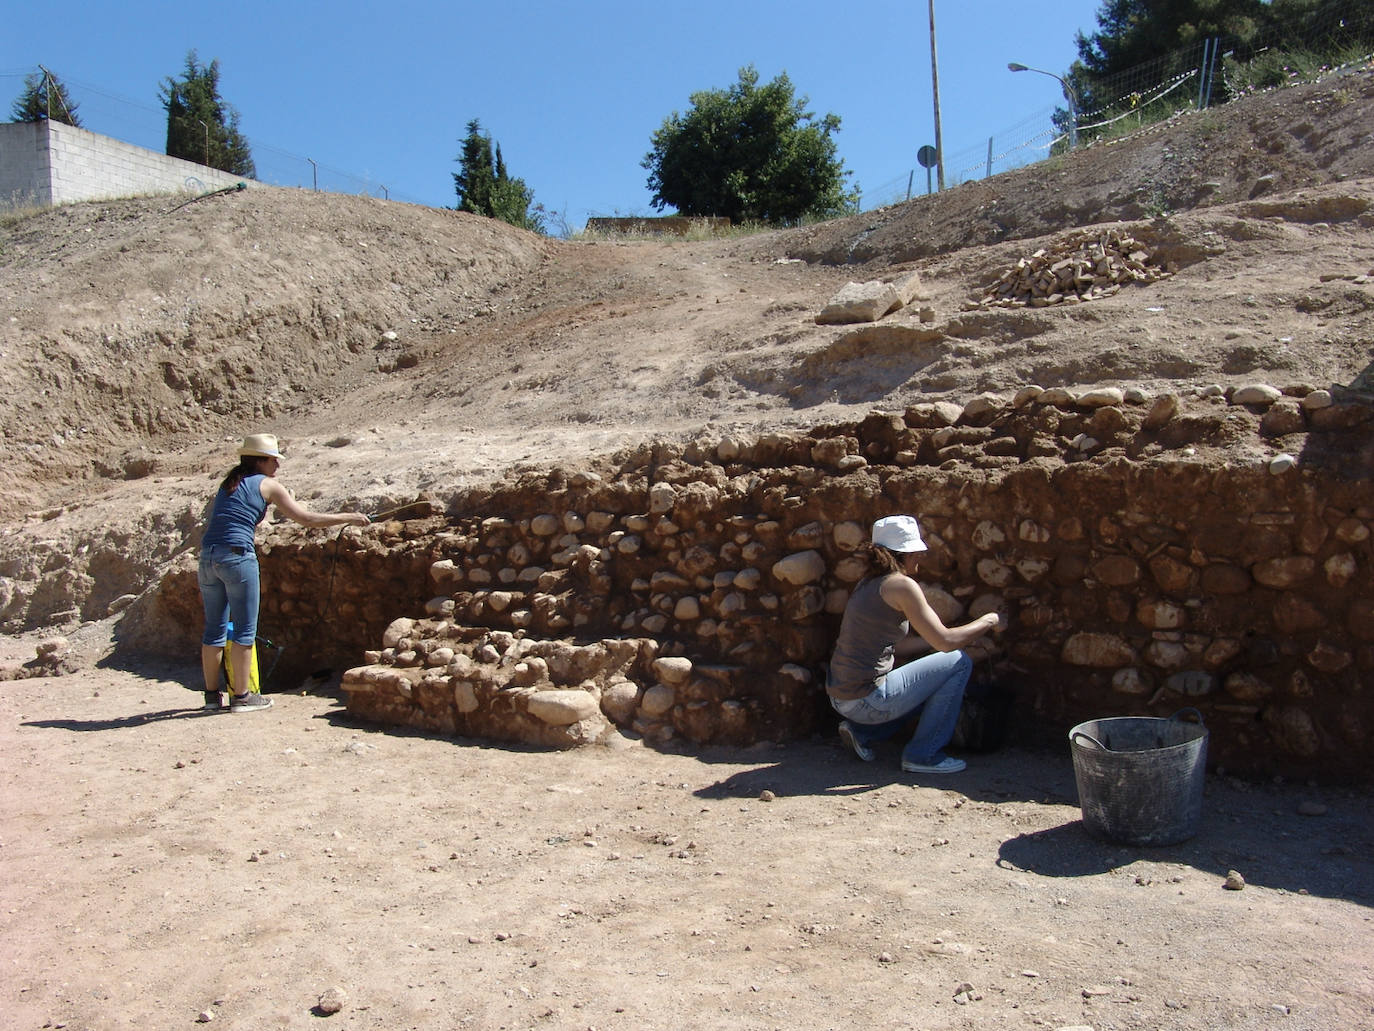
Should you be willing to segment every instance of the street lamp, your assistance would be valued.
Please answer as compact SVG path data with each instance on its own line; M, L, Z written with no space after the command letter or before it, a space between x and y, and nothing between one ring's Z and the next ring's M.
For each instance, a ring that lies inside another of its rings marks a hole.
M1066 79L1053 73L1014 62L1009 62L1007 66L1009 71L1014 72L1031 71L1046 75L1059 81L1063 89L1064 95L1069 104L1070 119L1069 130L1069 149L1075 149L1077 140L1078 103L1076 94Z

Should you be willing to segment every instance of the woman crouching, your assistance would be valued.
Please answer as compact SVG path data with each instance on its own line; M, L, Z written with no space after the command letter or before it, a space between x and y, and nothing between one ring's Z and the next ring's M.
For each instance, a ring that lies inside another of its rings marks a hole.
M960 649L990 631L1001 629L1001 617L993 611L961 626L947 627L930 605L914 576L925 548L916 519L901 514L876 520L867 550L869 569L848 600L829 668L826 689L834 709L843 717L838 730L843 741L862 761L874 760L873 743L895 734L907 718L920 709L915 734L902 750L902 770L915 773L956 773L967 767L964 761L944 755L942 751L952 737L973 661ZM917 635L937 651L898 665L921 648Z

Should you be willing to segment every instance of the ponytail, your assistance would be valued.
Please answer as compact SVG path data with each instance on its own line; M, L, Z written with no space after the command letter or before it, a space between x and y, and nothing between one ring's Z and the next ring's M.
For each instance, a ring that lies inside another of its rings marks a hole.
M885 547L868 542L861 545L856 550L856 554L866 562L867 567L862 579L869 579L903 572L902 562L897 554Z
M219 489L226 494L231 494L235 491L242 480L248 476L255 475L259 472L261 463L268 459L258 456L242 456L238 464L230 470L221 483Z

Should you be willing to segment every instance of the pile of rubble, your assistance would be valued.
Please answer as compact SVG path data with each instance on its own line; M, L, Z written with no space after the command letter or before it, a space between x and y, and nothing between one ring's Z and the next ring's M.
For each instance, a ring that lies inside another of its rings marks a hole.
M1060 303L1077 303L1115 294L1127 282L1149 283L1170 277L1177 270L1172 263L1162 265L1147 246L1120 229L1073 237L1055 248L1038 250L1001 274L990 286L981 291L983 297L965 302L963 311L994 307L1043 307Z

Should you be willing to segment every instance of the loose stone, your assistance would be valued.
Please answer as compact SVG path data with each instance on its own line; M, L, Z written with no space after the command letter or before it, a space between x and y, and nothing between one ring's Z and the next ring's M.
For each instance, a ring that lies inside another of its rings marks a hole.
M1096 408L1119 405L1124 402L1124 392L1117 388L1103 388L1087 391L1078 397L1077 405Z
M1250 384L1236 389L1231 398L1232 403L1240 405L1247 405L1268 406L1278 400L1282 395L1278 388L1265 384Z
M338 986L330 986L320 996L318 1002L318 1008L321 1014L329 1015L337 1013L347 1004L348 998L346 991Z

